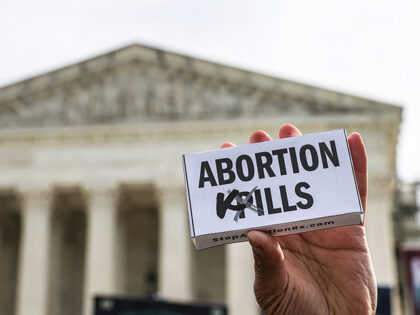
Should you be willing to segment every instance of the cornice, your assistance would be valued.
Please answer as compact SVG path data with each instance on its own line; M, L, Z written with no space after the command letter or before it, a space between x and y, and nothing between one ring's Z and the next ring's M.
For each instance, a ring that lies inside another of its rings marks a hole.
M244 134L249 134L255 130L264 129L275 133L283 123L292 123L306 133L310 133L330 129L337 129L345 127L351 129L381 130L390 136L390 141L396 143L400 120L394 116L386 116L376 120L376 116L356 115L337 116L333 115L324 115L319 117L295 117L291 116L263 119L257 119L245 118L226 120L181 121L173 122L154 122L133 124L100 125L69 127L58 127L2 129L0 133L0 145L38 144L95 143L106 143L114 141L132 141L145 140L149 141L167 139L189 139L209 137L213 138Z

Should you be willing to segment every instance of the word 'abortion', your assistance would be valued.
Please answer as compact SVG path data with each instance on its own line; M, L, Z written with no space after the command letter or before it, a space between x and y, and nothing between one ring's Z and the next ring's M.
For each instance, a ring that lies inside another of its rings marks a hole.
M267 151L255 153L254 160L251 156L244 154L239 156L234 160L227 158L216 159L212 168L208 161L202 161L200 171L199 188L203 188L207 184L214 186L230 184L234 182L237 178L242 181L246 182L252 180L256 177L262 179L267 176L272 177L292 173L300 173L302 170L310 172L315 170L321 167L325 169L331 166L337 167L340 165L335 142L330 140L329 144L321 142L316 146L309 144L302 145L297 151L295 147L277 149L270 152ZM216 177L212 170L216 169ZM278 171L277 175L274 170Z

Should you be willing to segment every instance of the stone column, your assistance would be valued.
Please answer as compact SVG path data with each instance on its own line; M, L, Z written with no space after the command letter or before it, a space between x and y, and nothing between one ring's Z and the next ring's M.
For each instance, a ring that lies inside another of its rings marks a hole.
M85 275L84 306L84 314L89 315L93 314L93 300L96 295L101 294L116 294L116 288L116 229L117 193L117 186L99 184L87 187L86 191L87 195L87 229Z
M392 213L393 210L394 186L391 178L381 177L372 172L369 176L369 193L366 217L366 224L367 238L378 287L390 289L392 314L397 315L401 313L400 308L400 299L398 287L398 276L396 262L397 261L395 249L395 244Z
M260 313L253 291L254 273L253 257L251 248L248 242L227 245L227 271L226 269L227 302L228 310L230 315L256 315Z
M49 277L49 254L50 222L52 191L47 189L43 190L36 188L21 191L22 203L22 231L19 261L17 304L17 315L43 315L47 314L47 297Z
M188 214L184 191L181 187L177 189L171 188L159 188L159 246L158 293L165 299L184 301L189 301L192 299L191 260L191 241L189 231Z

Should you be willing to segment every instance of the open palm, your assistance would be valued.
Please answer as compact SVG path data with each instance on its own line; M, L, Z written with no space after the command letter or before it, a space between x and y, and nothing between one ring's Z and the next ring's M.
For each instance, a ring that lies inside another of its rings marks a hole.
M376 309L376 282L368 249L364 225L342 227L277 237L258 231L252 231L247 234L253 250L255 263L255 275L254 290L257 301L266 315L277 314L374 314ZM366 212L367 184L367 160L366 153L360 134L354 133L348 139L363 207ZM300 131L290 124L281 126L278 137L283 138L301 135ZM263 131L256 131L251 136L248 142L252 143L271 140L270 136ZM222 147L234 146L230 143L225 143Z

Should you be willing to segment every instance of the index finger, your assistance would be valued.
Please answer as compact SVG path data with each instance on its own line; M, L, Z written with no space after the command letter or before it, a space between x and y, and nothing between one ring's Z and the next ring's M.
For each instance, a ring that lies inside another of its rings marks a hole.
M294 126L290 124L285 124L281 126L279 130L278 135L280 139L285 138L291 137L298 136L302 135L301 131L297 128Z

